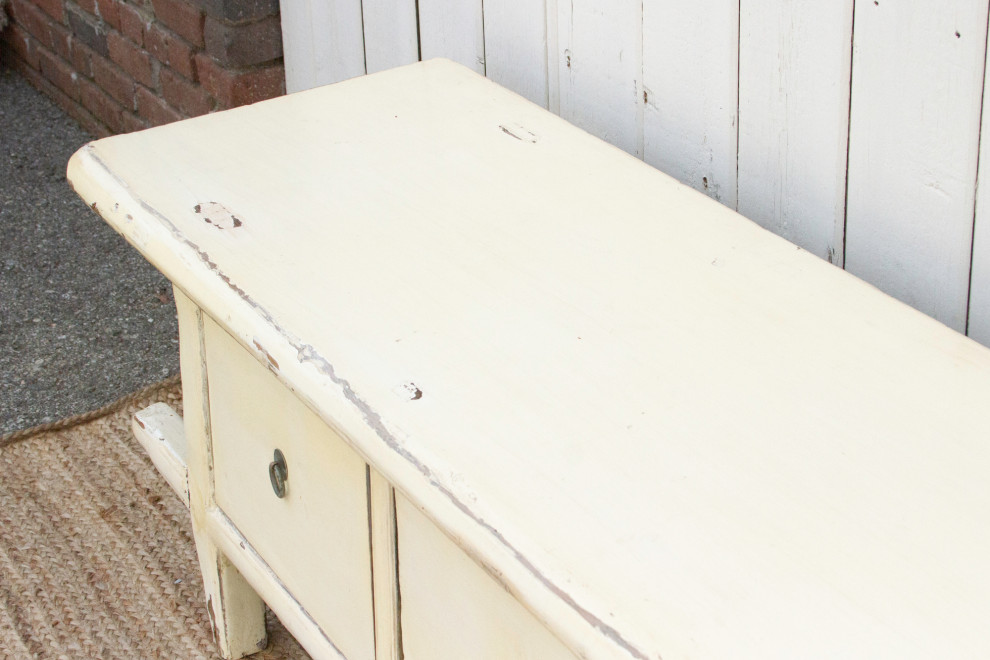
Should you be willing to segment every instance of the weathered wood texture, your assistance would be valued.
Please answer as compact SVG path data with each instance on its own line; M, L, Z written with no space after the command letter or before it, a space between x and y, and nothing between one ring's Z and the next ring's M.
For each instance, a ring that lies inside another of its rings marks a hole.
M760 0L745 0L740 3L739 92L738 210L743 215L832 263L842 266L845 213L846 169L853 0L764 2Z
M987 26L987 3L968 0L948 0L939 3L861 2L856 4L849 144L846 269L960 331L965 330L967 312Z
M290 47L284 53L286 76L286 89L290 93L355 77L366 73L362 0L333 0L329 2L285 2L281 8L283 40ZM405 48L400 40L388 48L400 51L394 58L400 61ZM392 30L370 33L374 37L392 38L394 34Z
M990 528L984 523L990 504L990 351L722 206L463 67L436 59L240 109L93 143L73 157L68 176L76 190L232 336L272 387L244 386L245 399L261 393L294 424L303 414L278 402L290 395L331 428L327 452L338 436L412 505L578 657L761 658L990 658ZM183 357L186 396L204 398L195 378L199 356ZM236 537L213 516L206 521L215 542L236 552ZM238 412L274 438L280 413ZM375 514L389 506L379 490L372 495L372 538L390 533ZM233 388L208 397L230 409L246 406ZM249 561L240 567L261 592L272 587ZM186 435L204 434L203 415L193 408ZM324 437L305 423L290 437ZM226 443L221 416L214 423L215 442ZM403 555L402 510L398 511L398 554ZM191 488L194 502L210 494Z
M700 2L573 0L420 0L418 18L407 0L384 12L381 0L363 0L368 71L411 60L417 19L423 59L440 55L463 63L680 180L822 258L843 267L955 329L969 332L980 341L990 342L989 212L974 213L987 32L986 3L970 0L937 3L908 1L704 0ZM355 57L362 44L348 37L349 55L332 64L330 50L314 48L312 26L288 20L283 34L291 89L299 89L298 68L342 68L333 81L356 75L360 67L342 65ZM288 15L305 12L354 14L355 0L304 0L289 7Z
M643 4L643 52L645 161L650 164L716 199L731 208L735 207L737 195L736 156L737 151L738 0L707 0L687 3L676 0L646 0Z

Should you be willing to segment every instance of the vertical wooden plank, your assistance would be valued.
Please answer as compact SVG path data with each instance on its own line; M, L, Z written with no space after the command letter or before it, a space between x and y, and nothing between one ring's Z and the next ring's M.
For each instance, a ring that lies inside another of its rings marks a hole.
M415 0L363 0L363 11L365 56L367 73L372 73L415 62L419 60L419 40Z
M312 87L311 81L315 78L314 46L312 42L312 32L309 28L309 7L307 2L288 2L280 9L286 84L287 93L291 93Z
M485 74L485 44L482 0L419 0L419 17L421 56L423 60L439 57L447 58L462 64L481 74Z
M862 0L856 2L849 149L845 268L887 292L956 329L964 330L966 320L987 13L987 2L956 0L935 3Z
M968 314L967 335L986 346L990 346L990 111L987 107L987 103L990 99L990 67L985 64L990 55L990 35L988 35L988 46L985 52L983 100L976 208L975 214Z
M351 78L365 73L364 44L361 0L300 0L283 3L281 15L287 90L290 93Z
M701 0L687 4L676 0L643 0L643 78L646 105L644 113L644 155L646 162L730 207L736 205L737 105L738 0Z
M483 5L486 72L489 78L541 106L548 107L546 6L543 0L485 0Z
M559 12L558 8L559 0L545 0L546 49L548 100L548 109L556 114L560 113L559 90L560 50L559 46L558 29Z
M845 213L845 195L853 7L853 0L818 2L814 0L783 0L772 3L744 0L741 4L740 29L738 212L817 255L841 266Z
M643 43L642 6L639 1L625 0L559 0L557 33L559 53L559 114L579 127L638 157L643 156L643 128L642 49Z

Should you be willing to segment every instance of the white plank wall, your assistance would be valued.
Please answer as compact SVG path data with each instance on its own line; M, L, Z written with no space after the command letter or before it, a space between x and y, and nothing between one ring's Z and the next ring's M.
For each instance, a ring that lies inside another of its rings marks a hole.
M990 112L984 112L982 119L976 209L974 231L967 335L990 347ZM990 99L990 66L986 66L983 91L984 102ZM990 60L990 48L987 48L987 59Z
M362 0L334 0L330 2L304 2L294 1L281 3L281 19L283 35L288 35L291 42L284 54L286 73L286 88L289 93L344 80L366 73L365 62L362 11Z
M740 3L739 84L738 212L832 263L842 265L845 212L845 196L853 8L853 0L784 0L777 2L744 0Z
M464 65L481 74L485 74L485 42L482 0L418 0L419 16L420 46L422 59L430 59L436 57L444 57Z
M648 163L732 208L736 205L737 110L738 0L702 0L686 3L675 0L643 0L643 76L646 107L644 113L644 157ZM705 48L698 48L696 44L706 44Z
M419 38L416 0L363 0L363 25L367 73L372 73L419 61Z
M558 75L560 116L631 154L642 157L643 148L642 53L642 9L639 0L560 0L558 4Z
M849 139L846 269L957 330L964 331L966 320L986 39L987 3L968 0L945 0L937 3L880 0L856 3L854 61Z
M296 0L281 3L288 89L294 91L404 64L419 58L446 57L466 65L747 216L763 226L959 330L990 343L990 180L977 200L977 178L990 179L990 147L980 145L987 48L987 0L834 0L699 0L691 4L669 0Z
M544 3L530 0L484 0L483 14L484 26L486 75L496 82L518 93L533 102L544 107L548 107L547 52L546 9Z

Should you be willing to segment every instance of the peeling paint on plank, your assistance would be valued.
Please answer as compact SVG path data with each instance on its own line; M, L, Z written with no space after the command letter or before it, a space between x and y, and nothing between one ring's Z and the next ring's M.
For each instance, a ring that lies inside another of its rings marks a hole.
M263 354L269 363L269 367L274 369L275 371L279 371L279 364L277 360L261 345L257 339L252 339L253 343L256 348Z

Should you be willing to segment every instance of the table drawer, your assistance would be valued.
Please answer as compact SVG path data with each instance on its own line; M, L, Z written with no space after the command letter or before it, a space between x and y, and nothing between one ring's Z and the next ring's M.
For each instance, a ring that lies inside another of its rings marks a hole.
M368 474L365 462L247 351L214 322L206 320L205 332L216 502L291 593L348 659L357 660L374 658L374 628L368 510ZM268 472L276 448L284 455L288 474L283 498L276 495Z
M409 501L396 494L403 657L407 660L459 660L465 658L498 660L503 658L541 660L575 660L575 656L527 610L467 555Z

